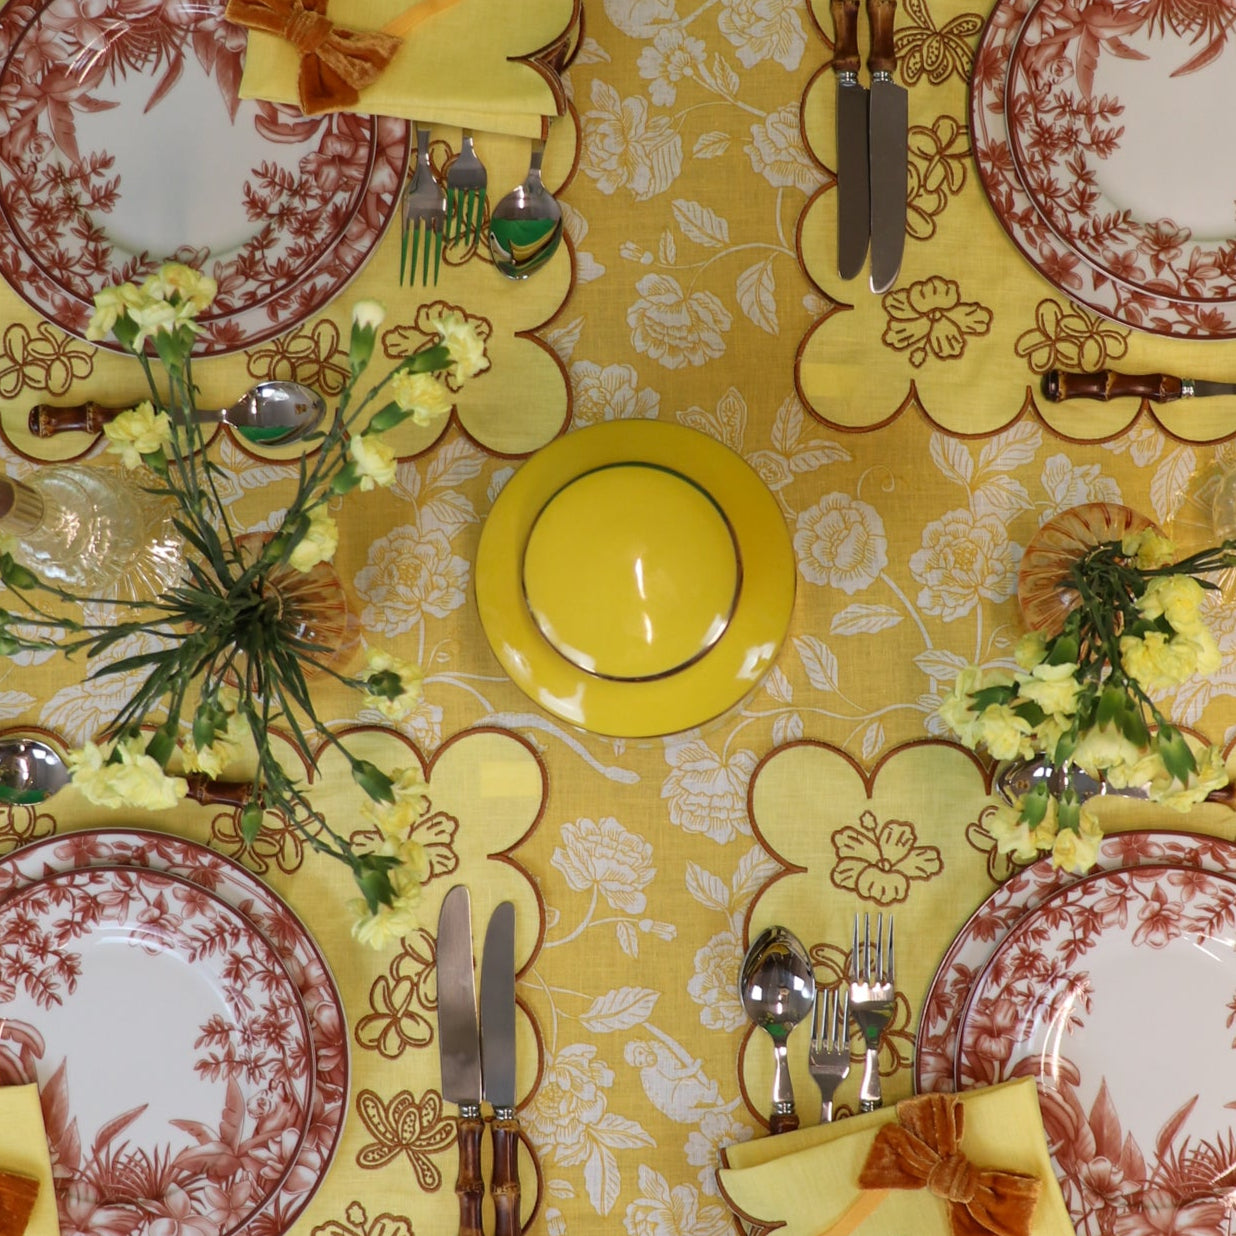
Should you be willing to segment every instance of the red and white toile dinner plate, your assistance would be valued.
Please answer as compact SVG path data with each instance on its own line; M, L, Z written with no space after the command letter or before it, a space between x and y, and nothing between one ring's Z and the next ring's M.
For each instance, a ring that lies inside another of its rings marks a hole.
M1195 868L1150 865L1093 874L1049 897L1008 932L973 987L958 1030L957 1083L962 1091L1026 1075L1035 1077L1052 1157L1071 1217L1080 1233L1226 1230L1227 1198L1236 1161L1230 1109L1236 1100L1232 1027L1236 1000L1236 880Z
M1127 286L1173 300L1229 303L1236 299L1236 164L1215 157L1214 133L1208 124L1180 124L1180 117L1230 115L1236 106L1236 71L1225 22L1210 30L1191 19L1173 23L1173 11L1146 4L1113 6L1106 0L1086 0L1065 7L1056 0L1037 0L1021 28L1010 58L1005 94L1010 153L1023 187L1054 235L1093 267Z
M1053 867L1045 856L1003 882L977 908L950 945L928 989L916 1038L913 1082L917 1093L953 1091L955 1084L955 1065L958 1029L966 1001L978 976L1013 926L1052 895L1084 878ZM1130 831L1107 835L1101 843L1094 870L1101 872L1148 865L1173 865L1220 873L1236 870L1236 844L1215 837L1171 831Z
M1030 198L1011 156L1005 89L1011 58L1023 23L1034 6L1032 0L997 0L986 22L975 54L970 96L970 127L979 180L999 222L1024 257L1046 280L1078 304L1122 324L1156 335L1205 339L1236 338L1236 301L1217 300L1203 303L1170 299L1115 280L1086 261L1056 236Z
M0 14L0 273L31 306L67 332L83 336L99 289L147 275L166 260L184 261L217 279L216 302L200 318L199 355L223 355L283 333L323 309L365 265L397 211L413 126L399 119L340 113L306 118L297 109L239 99L246 32L222 18L226 0L116 0L106 5L83 5L80 0L36 0L5 5Z
M343 1003L326 962L313 939L286 904L273 891L237 863L201 845L171 835L138 829L102 829L69 833L35 841L0 858L0 909L24 890L58 873L122 866L130 871L166 874L210 893L250 924L257 939L267 941L288 976L307 1017L312 1070L307 1129L292 1158L291 1169L250 1216L248 1226L266 1236L276 1236L290 1228L315 1194L335 1154L346 1114L349 1079L349 1056ZM25 1072L13 1073L12 1060L4 1061L5 1046L14 1047L11 1026L8 1034L0 1034L0 1081L21 1081ZM226 1168L226 1152L215 1148L215 1169ZM245 1222L230 1229L239 1236L247 1230ZM144 1092L141 1085L129 1093L134 1100ZM233 1196L243 1199L243 1189Z
M110 1233L126 1215L133 1231L194 1215L194 1232L221 1236L242 1230L294 1171L312 1114L313 1056L305 1008L275 951L251 922L205 889L171 875L137 867L92 867L45 876L0 902L0 1065L38 1083L56 1172L61 1225L72 1231Z

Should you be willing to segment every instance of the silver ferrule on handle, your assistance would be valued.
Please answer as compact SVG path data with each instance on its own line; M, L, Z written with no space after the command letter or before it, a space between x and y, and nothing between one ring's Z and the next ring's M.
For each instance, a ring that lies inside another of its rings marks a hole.
M860 1087L860 1112L867 1112L877 1110L883 1106L882 1089L879 1072L879 1051L877 1046L867 1048L865 1055L864 1072Z
M462 1120L476 1120L481 1118L481 1106L477 1103L460 1103L459 1108L459 1118Z
M1181 398L1192 398L1195 394L1195 385L1193 380L1188 378L1183 378L1181 385Z
M501 1121L507 1121L514 1120L516 1116L516 1108L513 1106L494 1106L493 1111L495 1119Z
M779 1114L786 1114L794 1110L794 1097L788 1062L787 1045L784 1040L774 1042L775 1068L772 1089L773 1110Z

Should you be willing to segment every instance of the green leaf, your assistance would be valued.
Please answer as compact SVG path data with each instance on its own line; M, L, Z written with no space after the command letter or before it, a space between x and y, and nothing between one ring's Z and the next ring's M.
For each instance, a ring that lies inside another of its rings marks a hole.
M435 372L446 369L450 362L450 352L446 346L439 344L414 353L403 361L394 372L422 373Z
M6 585L15 589L32 589L39 586L40 582L37 576L27 568L16 562L10 553L6 552L0 555L0 580Z
M1182 784L1187 784L1191 774L1196 771L1196 761L1192 751L1179 729L1173 726L1165 725L1159 729L1156 739L1159 754L1168 772Z
M391 778L367 760L359 759L352 763L352 777L371 799L377 802L393 803L396 799Z
M146 746L145 752L158 763L161 767L165 767L175 747L176 737L174 730L169 731L169 727L164 726L155 731Z
M333 492L340 495L348 493L360 483L361 478L353 461L349 461L343 465L331 483L330 487Z
M243 809L240 816L240 826L243 840L247 846L252 846L263 828L265 812L263 806L259 803L251 801Z
M391 905L395 898L395 891L389 877L390 870L400 861L392 856L365 854L357 856L353 870L354 878L365 900L370 913L377 913L380 904Z
M1060 830L1068 829L1077 833L1080 829L1080 801L1075 791L1071 788L1064 791L1057 800L1058 806L1057 818Z
M1007 704L1013 697L1015 690L1014 686L1002 685L995 685L978 690L971 694L971 709L977 713L981 713L990 705Z
M1071 634L1063 634L1052 641L1046 660L1047 664L1052 666L1078 662L1079 644L1077 637Z
M1050 797L1047 785L1043 782L1037 782L1023 798L1022 805L1019 818L1027 824L1032 830L1040 824L1045 816Z
M365 431L366 434L375 433L381 433L397 426L410 417L411 413L393 402L387 404L372 417Z

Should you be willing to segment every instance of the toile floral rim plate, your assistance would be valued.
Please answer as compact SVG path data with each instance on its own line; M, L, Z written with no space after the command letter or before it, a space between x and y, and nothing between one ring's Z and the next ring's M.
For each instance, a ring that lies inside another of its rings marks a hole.
M1179 124L1180 116L1228 116L1236 106L1236 76L1222 24L1210 31L1194 20L1175 20L1172 9L1145 4L1113 7L1105 0L1087 0L1067 8L1054 0L1037 0L1022 26L1011 53L1005 93L1010 155L1027 194L1054 235L1089 264L1115 280L1151 294L1184 301L1231 301L1236 299L1236 167L1214 156L1214 134L1206 124Z
M1231 1131L1233 1041L1231 1028L1236 988L1236 880L1193 868L1151 865L1097 873L1050 896L1009 931L974 984L958 1035L957 1089L983 1086L1018 1076L1034 1075L1057 1175L1079 1236L1121 1229L1139 1214L1130 1230L1212 1230L1206 1219L1226 1216L1222 1179L1236 1169L1236 1140Z
M350 1072L346 1014L338 988L319 947L297 917L276 893L239 863L202 845L171 834L142 829L110 827L75 831L34 840L0 858L0 905L13 894L53 874L97 867L125 866L162 872L206 890L240 913L269 941L295 986L307 1014L314 1057L312 1119L289 1174L259 1210L262 1231L275 1236L288 1230L312 1199L329 1168L337 1149L347 1109ZM135 1209L129 1216L136 1227L142 1217ZM120 1207L112 1207L113 1218L125 1217Z
M650 421L615 421L571 432L531 456L505 485L485 522L477 551L475 586L479 617L490 645L510 679L539 706L565 722L590 732L632 738L670 735L712 721L739 703L762 681L785 639L795 598L795 562L788 529L773 495L746 461L719 441L683 426Z
M200 318L199 354L229 353L282 334L326 307L368 260L395 214L410 147L411 125L398 119L338 113L306 119L297 110L238 98L246 32L224 20L222 0L152 0L108 6L82 6L79 0L38 0L33 4L9 4L0 13L0 90L7 101L0 127L0 273L34 309L69 333L84 337L97 290L149 274L165 260L185 261L218 279L217 301Z
M1121 324L1159 336L1216 339L1236 338L1236 304L1217 300L1203 304L1160 297L1108 277L1059 240L1032 202L1010 159L1005 87L1014 44L1033 0L997 0L984 26L974 55L969 107L970 129L979 181L1001 227L1026 260L1050 284L1079 305Z
M1082 878L1053 865L1047 855L1006 879L977 907L950 944L928 988L915 1041L914 1086L916 1093L947 1092L954 1090L957 1036L966 1002L975 980L1012 927L1050 896ZM1130 830L1107 835L1100 843L1095 871L1111 871L1137 866L1182 866L1223 874L1236 869L1236 843L1212 836L1169 830Z

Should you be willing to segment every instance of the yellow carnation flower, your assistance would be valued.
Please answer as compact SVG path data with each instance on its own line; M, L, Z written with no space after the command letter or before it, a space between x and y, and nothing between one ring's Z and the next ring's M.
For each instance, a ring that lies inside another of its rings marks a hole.
M391 380L391 393L399 407L410 413L414 423L423 427L448 415L454 403L450 390L433 374L399 371Z
M1076 711L1078 698L1081 688L1075 676L1077 666L1073 663L1054 665L1039 662L1030 673L1017 676L1019 697L1036 702L1048 715L1070 716Z
M143 464L142 456L160 452L171 439L171 422L166 412L156 412L151 401L143 401L133 408L121 413L104 427L104 433L108 441L108 452L119 456L126 468L135 468Z
M467 380L488 369L490 364L484 345L474 325L460 312L451 310L428 322L429 327L437 333L448 350L458 378Z
M289 558L289 563L296 571L307 572L320 563L331 561L337 549L339 536L337 524L324 505L319 505L311 510L309 528L293 550Z
M1031 744L1026 741L1033 729L1027 720L1017 714L1008 705L994 704L984 709L978 720L978 730L980 741L995 760L1009 760L1021 757L1027 758L1034 752Z
M360 487L362 491L372 490L375 486L388 487L394 482L396 475L396 463L393 448L374 437L357 435L349 440L349 452L360 478Z
M1184 634L1193 634L1201 624L1200 607L1205 591L1197 580L1187 575L1155 576L1149 580L1145 592L1136 602L1139 612L1149 619L1153 619L1164 616L1175 631Z

